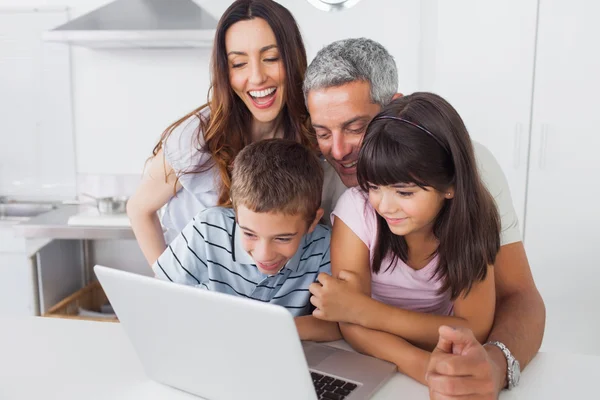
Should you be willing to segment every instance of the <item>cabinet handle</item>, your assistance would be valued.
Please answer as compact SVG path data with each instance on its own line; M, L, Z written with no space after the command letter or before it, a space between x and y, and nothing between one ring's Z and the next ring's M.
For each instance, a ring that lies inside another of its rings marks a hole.
M548 129L548 125L546 124L542 124L541 127L540 145L539 156L539 167L540 169L544 169L546 165L546 151L547 143Z
M521 142L522 129L522 125L521 123L517 123L515 127L514 139L513 158L513 165L514 169L518 169L520 165Z

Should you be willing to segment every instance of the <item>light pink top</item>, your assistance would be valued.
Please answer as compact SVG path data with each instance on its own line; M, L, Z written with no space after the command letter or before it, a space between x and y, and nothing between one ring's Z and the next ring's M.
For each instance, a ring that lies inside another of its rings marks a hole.
M452 315L453 307L449 293L437 294L438 290L441 286L441 282L437 282L433 277L438 260L437 256L423 268L419 270L412 269L405 263L398 259L394 268L387 270L391 263L392 257L388 256L384 258L379 274L371 273L371 286L373 298L384 303L408 310L439 315ZM334 223L333 215L343 221L368 247L372 262L377 235L377 224L376 213L370 204L365 194L358 188L351 188L344 193L338 201L332 215L332 224Z

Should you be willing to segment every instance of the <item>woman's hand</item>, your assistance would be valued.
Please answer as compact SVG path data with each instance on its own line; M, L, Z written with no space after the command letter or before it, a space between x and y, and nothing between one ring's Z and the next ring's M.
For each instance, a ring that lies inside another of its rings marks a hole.
M345 270L341 270L337 279L326 273L320 273L316 281L308 287L312 295L310 301L316 308L313 312L314 317L324 320L340 322L359 323L359 316L361 312L370 298L362 292L359 277L356 273Z

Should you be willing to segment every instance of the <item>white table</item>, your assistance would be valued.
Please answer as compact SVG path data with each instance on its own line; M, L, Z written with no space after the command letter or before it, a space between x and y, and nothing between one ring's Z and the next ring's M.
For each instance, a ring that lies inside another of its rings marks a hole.
M103 399L109 400L127 399L162 400L199 399L195 396L155 383L147 378L120 324L29 317L22 319L0 319L0 400L41 399ZM557 353L540 353L523 373L521 385L511 392L503 392L500 400L519 399L573 399L598 398L598 381L600 377L600 357ZM397 374L375 396L373 400L428 399L428 393L425 387L405 376Z

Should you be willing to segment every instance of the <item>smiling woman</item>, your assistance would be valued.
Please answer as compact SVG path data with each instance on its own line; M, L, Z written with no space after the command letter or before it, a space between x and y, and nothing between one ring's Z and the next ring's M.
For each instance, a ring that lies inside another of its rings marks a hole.
M307 65L304 45L296 22L288 10L272 0L237 0L225 11L217 27L211 63L211 86L207 103L175 122L165 130L147 165L143 181L128 203L128 212L135 235L148 262L153 263L164 250L166 246L200 210L212 206L230 206L231 166L236 155L248 144L267 138L288 138L316 149L316 141L312 132L302 92L302 84ZM157 211L165 205L162 221L158 220ZM164 237L161 228L166 230Z

